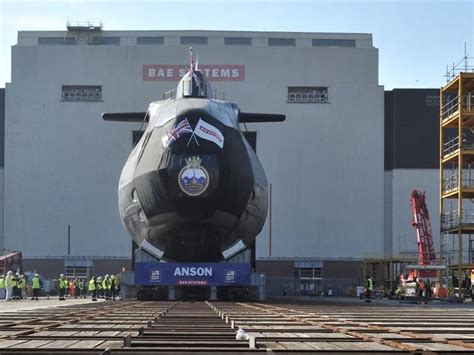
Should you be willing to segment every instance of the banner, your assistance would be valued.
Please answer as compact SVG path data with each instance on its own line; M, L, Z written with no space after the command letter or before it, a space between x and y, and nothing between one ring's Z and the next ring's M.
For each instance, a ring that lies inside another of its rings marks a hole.
M210 141L218 145L222 150L224 142L224 137L220 130L213 126L214 125L209 124L201 119L200 118L194 130L194 134L199 137Z
M156 262L140 263L135 264L135 285L146 286L249 286L251 283L251 268L250 263L164 263Z

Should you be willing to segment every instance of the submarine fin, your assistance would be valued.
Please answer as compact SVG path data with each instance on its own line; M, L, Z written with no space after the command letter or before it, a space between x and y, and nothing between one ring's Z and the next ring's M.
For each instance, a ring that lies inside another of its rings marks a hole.
M285 121L286 117L286 115L282 114L277 114L255 113L247 113L241 112L239 115L239 122L244 123L248 123L269 122L281 122Z
M102 119L106 121L132 122L148 122L149 118L148 112L128 112L110 113L104 112L106 113L102 113Z

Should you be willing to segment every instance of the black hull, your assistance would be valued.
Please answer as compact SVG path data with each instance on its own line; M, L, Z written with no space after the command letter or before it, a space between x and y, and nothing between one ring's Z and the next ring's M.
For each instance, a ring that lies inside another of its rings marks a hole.
M220 120L201 110L190 109L181 111L179 115L162 126L147 130L132 166L126 166L123 170L133 168L133 178L119 188L119 197L120 211L124 224L139 246L156 248L154 255L166 261L189 262L209 262L218 261L228 258L231 254L228 250L238 246L249 246L263 227L267 210L267 183L262 166L239 129L222 124ZM174 126L186 118L193 128L200 119L220 130L225 140L222 148L210 141L196 138L187 133L175 141L167 149L163 145L163 140ZM200 196L188 196L180 186L181 173L191 157L199 157L201 165L208 173L208 187Z

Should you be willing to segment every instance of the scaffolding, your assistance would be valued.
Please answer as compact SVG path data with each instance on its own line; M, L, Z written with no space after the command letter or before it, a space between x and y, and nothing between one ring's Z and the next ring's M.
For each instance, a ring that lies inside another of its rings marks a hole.
M474 255L473 251L474 241L474 71L474 67L468 66L468 59L474 59L466 56L447 73L448 83L440 90L440 215L441 219L440 232L440 246L441 256L447 266L446 274L440 276L445 280L458 280L447 287L452 286L452 296L462 298L464 288L468 285L462 282L474 267Z

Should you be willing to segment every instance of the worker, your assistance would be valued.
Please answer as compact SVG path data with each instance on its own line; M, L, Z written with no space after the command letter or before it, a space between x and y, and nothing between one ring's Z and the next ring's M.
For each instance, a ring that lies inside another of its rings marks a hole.
M373 290L373 281L370 275L369 275L367 279L366 296L366 302L371 302L371 293Z
M0 299L5 299L6 295L6 287L5 276L2 274L0 277Z
M94 275L89 282L88 286L88 290L91 295L92 299L92 301L97 301L97 294L96 279Z
M5 301L9 301L12 300L13 292L13 275L12 271L8 271L5 280L6 290Z
M432 295L432 287L431 283L429 279L427 279L425 284L426 292L426 297L429 299L431 299Z
M59 280L58 279L59 296L59 300L65 300L65 296L67 291L67 286L68 288L66 277L65 279L64 274L61 274Z
M38 274L35 274L33 278L32 279L32 286L31 284L32 290L32 296L31 300L39 300L39 296L41 287L41 282Z
M84 290L84 284L83 280L79 278L76 282L76 297L80 298L84 297L85 299Z
M103 283L104 292L104 296L106 300L110 300L111 298L111 282L110 275L106 274Z
M18 281L18 295L20 299L26 298L26 281L24 275L20 275Z
M111 275L110 278L110 296L113 301L115 301L116 300L117 292L115 279L114 275Z
M19 274L17 273L12 275L12 299L17 300L19 300L20 299L18 293L19 289L18 286L19 278Z
M103 296L103 286L102 284L103 280L101 276L98 276L96 280L97 298L102 298Z
M75 298L75 291L76 293L75 286L75 281L74 279L70 279L68 283L69 294L71 298Z

